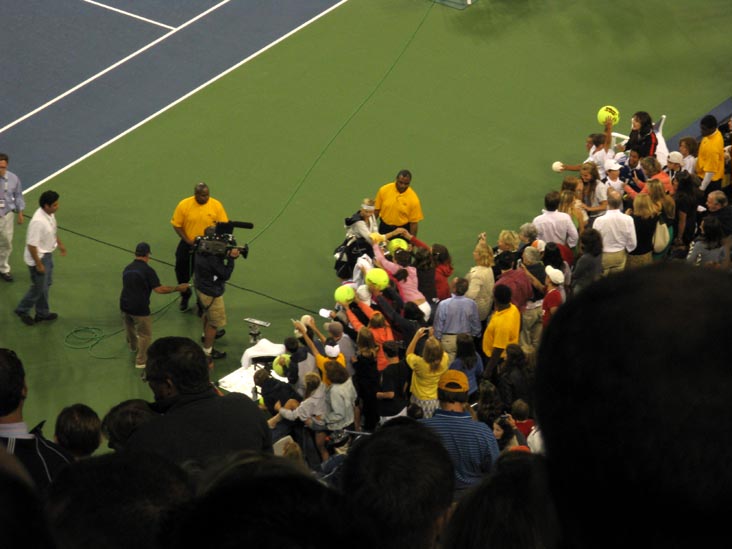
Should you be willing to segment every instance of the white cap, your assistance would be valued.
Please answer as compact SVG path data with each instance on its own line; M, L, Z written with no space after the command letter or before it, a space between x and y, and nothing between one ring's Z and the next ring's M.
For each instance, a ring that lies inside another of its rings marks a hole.
M560 270L548 265L545 268L545 273L549 278L555 285L559 285L564 284L565 278L563 272Z

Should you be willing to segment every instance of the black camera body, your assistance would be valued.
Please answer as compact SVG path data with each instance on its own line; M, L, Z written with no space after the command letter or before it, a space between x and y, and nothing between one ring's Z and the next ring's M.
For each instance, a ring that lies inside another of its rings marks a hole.
M215 230L207 229L204 237L197 237L194 244L194 253L201 254L207 254L222 257L227 256L230 250L235 249L239 250L240 256L247 259L249 250L248 245L238 246L233 234L234 227L253 229L253 224L245 222L233 222L216 223Z

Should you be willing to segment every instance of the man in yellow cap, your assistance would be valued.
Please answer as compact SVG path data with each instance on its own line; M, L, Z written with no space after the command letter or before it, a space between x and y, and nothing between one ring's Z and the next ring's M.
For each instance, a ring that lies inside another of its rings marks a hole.
M499 454L498 444L491 428L484 423L476 421L466 409L468 399L469 383L466 375L458 370L448 370L440 378L438 385L438 398L440 406L431 418L420 420L439 436L453 461L456 482L455 489L457 495L480 482L491 470Z

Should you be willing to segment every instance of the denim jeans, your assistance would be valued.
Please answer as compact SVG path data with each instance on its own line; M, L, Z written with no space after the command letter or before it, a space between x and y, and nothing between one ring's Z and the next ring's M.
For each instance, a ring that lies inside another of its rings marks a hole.
M45 273L39 273L35 266L29 267L31 286L19 304L15 309L16 313L29 314L31 310L35 307L37 316L47 316L50 312L48 301L49 289L52 283L53 265L53 258L52 253L45 253L42 259L42 262L45 268Z

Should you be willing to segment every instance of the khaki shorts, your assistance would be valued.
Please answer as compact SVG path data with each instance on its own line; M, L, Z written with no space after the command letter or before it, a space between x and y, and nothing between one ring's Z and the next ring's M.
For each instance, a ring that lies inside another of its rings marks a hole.
M218 329L223 328L227 322L223 296L216 297L212 297L197 291L198 300L203 309L203 316L208 320L208 324Z

